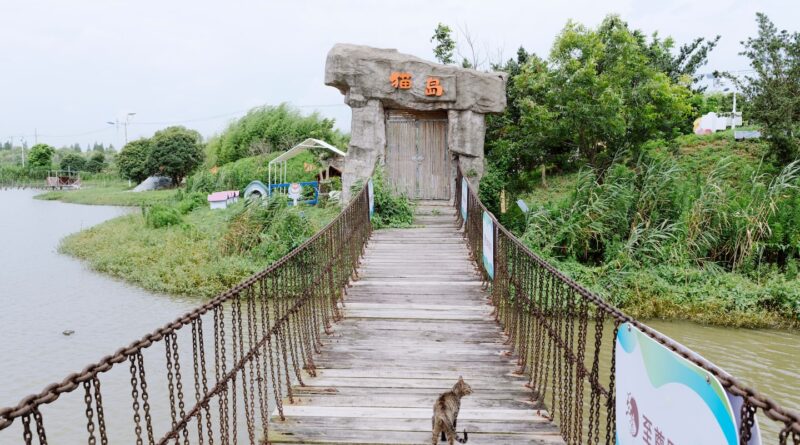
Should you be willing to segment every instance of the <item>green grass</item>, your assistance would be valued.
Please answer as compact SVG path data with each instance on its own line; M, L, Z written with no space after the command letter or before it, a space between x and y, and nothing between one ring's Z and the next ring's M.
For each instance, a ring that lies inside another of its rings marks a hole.
M79 190L63 190L47 192L37 195L35 199L48 200L56 200L69 203L93 205L140 206L145 206L174 201L176 193L174 189L139 192L130 191L127 181L111 181L97 182L87 181Z
M710 324L740 327L800 328L800 281L793 249L799 248L792 235L797 228L792 215L796 206L791 189L776 196L777 213L767 218L753 211L765 198L764 190L781 169L764 160L764 141L733 141L732 130L709 135L685 135L670 144L659 141L648 144L651 159L666 160L677 168L644 191L654 194L653 205L642 205L651 195L638 195L630 181L642 180L635 168L622 173L608 173L605 184L575 193L578 187L586 187L586 178L575 172L549 176L545 188L536 178L514 199L522 197L532 210L526 228L517 232L526 243L567 274L635 317L690 320ZM719 199L702 208L692 204L699 201L697 191L714 175L718 175ZM751 247L742 248L748 259L739 263L730 260L734 248L745 244L736 232L757 239ZM771 224L772 234L757 238L757 224ZM756 189L750 184L756 173L765 175ZM689 231L689 223L698 223L699 233ZM666 184L662 192L655 184ZM660 221L665 219L669 224L662 226Z
M145 224L143 215L139 212L114 219L67 237L61 242L60 251L87 261L92 269L108 274L153 292L209 298L233 286L252 274L268 266L271 260L257 251L232 254L224 252L222 243L229 230L231 220L242 210L243 203L224 210L211 210L204 206L184 215L182 224L152 229ZM291 211L301 212L309 225L306 233L315 233L339 213L338 207L321 208L311 207ZM281 244L280 248L285 250L291 247ZM274 254L288 253L281 251Z

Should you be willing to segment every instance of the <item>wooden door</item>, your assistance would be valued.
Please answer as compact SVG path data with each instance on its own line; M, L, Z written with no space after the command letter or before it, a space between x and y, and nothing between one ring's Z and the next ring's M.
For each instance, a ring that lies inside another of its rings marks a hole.
M447 142L447 119L445 113L426 113L392 110L387 113L387 146L386 163L387 179L396 192L414 199L450 199L450 181Z

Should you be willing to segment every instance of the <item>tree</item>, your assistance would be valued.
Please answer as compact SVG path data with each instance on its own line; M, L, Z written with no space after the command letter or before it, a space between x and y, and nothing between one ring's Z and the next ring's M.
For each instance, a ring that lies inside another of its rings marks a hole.
M286 150L309 137L321 139L341 148L346 147L348 141L340 132L334 129L335 120L323 118L316 113L305 115L286 104L255 108L249 111L245 116L234 122L219 136L211 139L208 143L208 150L220 165L235 161L245 157L264 154L280 150Z
M174 126L166 128L155 133L151 140L151 146L147 161L147 169L150 173L170 177L176 186L180 184L184 177L191 173L202 163L204 155L201 135L197 132L181 126Z
M95 151L92 155L86 164L86 170L93 173L98 173L102 171L105 167L105 154L101 151Z
M617 154L627 152L634 157L643 143L654 138L670 139L687 130L691 109L689 103L690 91L687 84L673 83L667 74L654 68L634 35L623 21L613 15L607 17L595 31L570 22L557 38L547 63L532 60L525 65L516 80L520 93L521 123L528 127L527 131L552 143L563 144L572 149L573 153L603 172Z
M771 156L780 163L787 164L800 156L800 32L789 33L785 30L779 31L764 13L758 13L756 20L758 27L758 35L743 42L744 49L740 54L748 58L755 74L747 76L741 84L744 93L751 102L750 110L752 118L762 126L762 130L769 143Z
M143 181L151 174L148 170L147 162L151 147L151 140L146 138L142 138L130 142L124 146L116 158L116 162L121 176L138 183Z
M84 171L86 164L86 159L81 155L77 153L71 152L64 155L60 162L59 167L61 170L78 171Z
M702 76L697 75L697 70L707 63L709 54L717 45L721 37L717 35L714 39L707 39L703 37L698 37L688 43L681 45L676 55L673 51L675 44L674 39L668 37L662 40L656 32L652 34L652 38L649 43L642 32L635 30L633 34L654 68L668 75L672 81L676 83L684 81L684 77L689 79L693 83L697 82ZM704 89L700 88L698 92Z
M31 149L28 157L28 161L31 168L48 169L51 167L52 159L56 149L47 144L35 144Z
M452 31L451 28L441 23L439 23L435 30L433 35L429 41L437 43L433 50L436 59L443 64L450 64L454 63L454 53L456 44L451 35Z

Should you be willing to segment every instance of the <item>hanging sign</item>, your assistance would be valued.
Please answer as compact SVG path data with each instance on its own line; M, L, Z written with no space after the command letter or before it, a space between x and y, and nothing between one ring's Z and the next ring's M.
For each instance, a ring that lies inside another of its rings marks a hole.
M467 214L468 190L468 186L466 178L462 177L461 192L461 200L460 207L462 219L466 222Z
M731 397L712 374L670 350L629 323L624 323L619 328L616 340L615 358L616 362L616 405L617 433L616 444L622 445L687 444L717 444L734 445L739 444L737 420L731 401ZM748 445L760 444L759 434L757 426L753 428L753 438Z
M302 196L302 188L301 184L297 183L291 183L288 188L287 194L289 198L293 200L293 206L297 206L298 201Z
M368 190L369 212L369 216L371 220L374 214L374 189L373 180L369 179L367 186L368 186Z
M491 279L494 279L494 225L491 217L488 212L484 211L483 213L482 256L484 268Z

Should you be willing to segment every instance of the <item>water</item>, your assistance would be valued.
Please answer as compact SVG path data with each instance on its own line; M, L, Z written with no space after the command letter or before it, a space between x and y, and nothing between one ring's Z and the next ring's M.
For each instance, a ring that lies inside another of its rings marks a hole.
M0 407L15 404L25 396L41 391L48 384L56 382L128 344L197 305L197 301L152 294L89 270L85 264L57 252L59 241L65 236L132 211L124 208L77 205L31 199L37 192L18 190L0 190L0 359ZM62 399L43 409L48 433L55 434L51 426L69 437L80 431L81 442L86 440L85 421L78 418L65 424L50 422L51 418L59 417ZM20 436L9 437L8 430L0 433L0 444L19 443ZM104 395L115 391L113 384L103 389ZM130 386L119 388L130 399ZM56 443L74 443L79 441L65 440L63 436ZM74 330L75 334L68 336L61 334L66 330ZM10 429L16 430L21 422L17 421Z
M9 405L57 381L144 335L197 305L199 301L152 294L88 270L82 262L57 253L58 243L64 236L131 211L123 208L73 205L32 199L35 191L0 191L0 406ZM689 323L653 321L648 324L704 356L740 379L752 385L787 408L800 411L800 370L797 360L800 355L800 334L773 330L749 330L708 327ZM80 389L43 408L49 438L56 443L80 443L86 440L86 422L83 414L82 395ZM129 443L119 438L131 432L112 421L117 416L127 419L130 415L130 385L125 365L119 365L103 377L103 396L109 430L119 430L115 443ZM0 444L19 444L20 421L0 434ZM761 416L761 423L765 444L774 442L776 425ZM145 351L145 360L157 369L163 349L151 348ZM72 336L63 336L64 330L75 330Z

